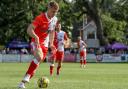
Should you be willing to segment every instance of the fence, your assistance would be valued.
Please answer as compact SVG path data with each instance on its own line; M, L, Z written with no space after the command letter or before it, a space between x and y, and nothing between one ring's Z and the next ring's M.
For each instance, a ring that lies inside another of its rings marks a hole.
M99 55L91 54L87 54L87 62L128 62L128 54L123 55L119 55L107 54ZM33 58L33 56L28 54L0 54L0 62L30 62ZM79 62L80 60L79 54L65 54L64 61L65 62Z

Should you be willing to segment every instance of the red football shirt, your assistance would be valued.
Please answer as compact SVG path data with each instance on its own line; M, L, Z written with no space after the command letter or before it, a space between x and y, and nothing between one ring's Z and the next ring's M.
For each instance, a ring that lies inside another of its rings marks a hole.
M41 14L35 18L35 20L31 23L33 24L35 28L34 31L35 33L39 38L40 43L44 42L48 34L48 27L50 22L48 18L47 18L45 13L43 13ZM32 41L35 41L34 37L33 39L32 37Z

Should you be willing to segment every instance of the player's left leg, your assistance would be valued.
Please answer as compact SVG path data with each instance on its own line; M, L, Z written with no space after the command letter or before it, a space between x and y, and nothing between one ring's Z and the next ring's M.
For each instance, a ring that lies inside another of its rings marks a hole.
M84 54L83 50L81 51L80 52L80 67L83 68L84 62Z
M55 66L54 63L51 63L50 66L50 75L52 76L53 75L54 67Z
M62 61L58 61L57 71L57 75L61 74L60 73L60 70L62 66Z
M80 57L80 65L82 68L83 62L82 57Z
M60 69L61 71L62 64L64 57L64 52L62 50L61 52L57 52L56 58L58 63L57 70L57 75L61 74L60 73Z
M54 67L56 65L54 65L56 58L56 52L53 53L52 52L50 58L49 56L50 62L50 75L52 76L53 75Z
M84 51L83 62L83 67L85 68L87 62L86 59L86 51Z
M83 62L84 63L83 67L85 68L87 61L86 63L86 59L84 59Z

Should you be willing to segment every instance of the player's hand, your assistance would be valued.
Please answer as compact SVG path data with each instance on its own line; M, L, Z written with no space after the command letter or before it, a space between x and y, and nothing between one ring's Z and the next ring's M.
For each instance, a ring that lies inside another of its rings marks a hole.
M56 53L57 50L55 46L54 45L50 45L51 51L52 54Z
M36 36L35 41L36 48L40 48L40 44L38 36L37 38Z
M39 43L35 43L36 49L41 48L40 44Z
M43 57L43 53L41 48L36 48L35 51L35 56L40 59L44 58Z

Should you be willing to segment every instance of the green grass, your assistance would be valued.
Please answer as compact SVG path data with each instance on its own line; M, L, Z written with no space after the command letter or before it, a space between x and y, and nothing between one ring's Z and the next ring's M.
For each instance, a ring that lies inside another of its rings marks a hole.
M120 63L102 63L104 64L98 63L88 63L86 68L84 69L80 68L80 67L79 63L64 63L61 72L60 76L56 76L55 72L54 74L51 78L51 76L49 76L49 65L45 63L42 63L37 71L35 75L31 80L29 84L26 84L27 89L39 89L37 86L36 82L40 76L41 77L43 75L48 77L50 81L50 83L47 89L128 89L128 64L126 63L122 64L124 63L118 64ZM27 69L29 64L27 63L0 63L0 89L17 89L17 86Z

